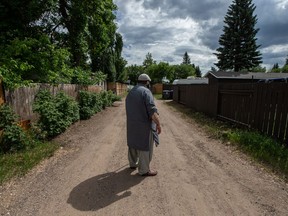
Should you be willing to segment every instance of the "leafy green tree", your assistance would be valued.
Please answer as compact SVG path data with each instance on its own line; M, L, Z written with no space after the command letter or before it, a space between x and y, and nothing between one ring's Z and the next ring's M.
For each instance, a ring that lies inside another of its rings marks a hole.
M282 69L283 74L284 73L288 73L288 57L287 57L284 65Z
M91 0L87 1L75 0L76 1L66 0L59 0L59 9L62 20L62 24L68 32L67 37L67 42L73 57L73 62L76 67L85 64L87 57L87 52L89 52L92 63L92 70L97 71L103 69L103 67L107 67L107 65L104 66L100 63L103 62L103 55L107 53L106 49L113 46L114 37L116 30L116 24L114 23L115 17L113 11L116 10L116 6L112 0L100 1ZM108 62L112 60L105 58Z
M95 85L106 80L107 76L107 75L100 71L98 72L92 72L89 70L84 70L84 69L80 67L77 67L73 68L71 83L73 84L90 85Z
M191 60L187 52L185 52L183 58L182 64L190 65L191 64Z
M174 72L174 79L185 79L190 76L195 76L196 74L195 67L192 66L194 65L188 65L182 64L180 65L175 65L173 66Z
M258 67L254 67L250 70L253 72L264 72L265 74L266 70L266 67L256 66Z
M257 21L257 16L253 14L256 8L256 7L252 2L252 0L234 0L230 6L224 20L225 25L223 29L224 33L220 37L219 42L220 46L215 54L218 58L218 62L214 64L221 70L229 70L240 71L244 69L247 70L251 70L251 68L256 67L263 62L261 60L261 55L258 49L261 46L256 44L256 35L259 30L255 28Z
M148 74L150 77L153 83L162 83L162 79L165 77L170 80L171 80L173 76L172 75L172 71L173 71L171 67L170 67L168 63L164 62L160 62L159 64L153 64L151 65L146 69Z
M130 80L130 84L132 85L136 85L138 80L139 75L143 73L144 73L144 68L145 67L141 66L135 64L133 65L128 66L125 68L125 72L127 76L127 80Z
M116 33L114 49L115 49L115 60L116 76L116 80L121 82L125 82L127 79L127 75L124 70L125 66L126 66L127 62L121 55L123 47L123 40L121 34L117 33Z
M0 2L0 75L4 81L5 85L13 88L30 82L67 83L72 82L77 83L89 83L94 82L95 75L102 77L98 72L101 71L107 74L107 78L114 81L122 73L127 62L121 57L121 53L123 44L121 35L116 33L115 14L116 6L112 0L101 1L91 0L84 1L78 0L73 1L67 0L27 1L22 1L18 0L12 1L4 0ZM89 80L85 82L83 78L89 75Z
M85 39L85 30L88 21L88 17L85 12L85 7L87 4L86 2L78 0L73 1L65 0L59 0L59 10L61 17L61 23L65 30L67 30L66 38L67 38L66 42L70 52L72 53L72 62L74 66L79 66L83 65L86 61L87 57L85 54L87 53L87 42Z
M91 12L93 14L92 19L89 19L89 23L88 27L89 31L89 35L88 39L89 43L89 53L92 63L91 62L92 71L102 71L108 74L108 80L115 81L116 74L115 63L115 41L118 42L116 32L116 25L114 22L115 18L114 12L117 8L115 4L114 4L112 0L105 1L93 1L97 4ZM110 71L105 71L106 68ZM114 63L114 66L110 65Z
M145 70L146 69L150 66L154 64L156 64L156 62L157 61L153 60L152 54L148 52L143 62L143 66Z
M284 65L282 69L282 73L288 73L288 65Z
M1 62L0 71L0 75L4 80L5 84L8 88L12 88L17 87L18 83L20 85L23 80L29 80L34 82L63 83L69 83L71 80L70 58L70 53L66 49L58 48L52 44L47 36L44 35L37 39L31 38L24 39L22 40L16 39L6 46L5 50L3 50L0 56L0 64Z
M281 68L280 68L278 63L275 63L272 68L271 71L272 72L276 73L280 73L281 72Z
M0 3L0 45L7 44L11 40L16 38L21 39L35 35L42 34L43 29L42 28L44 21L49 16L49 12L54 8L56 4L56 0L36 1L37 0L32 1L12 0L14 1L6 0L2 0Z
M125 70L125 66L127 65L127 61L122 57L121 57L117 59L116 59L115 63L116 71L116 81L122 82L126 82L128 78L127 74Z

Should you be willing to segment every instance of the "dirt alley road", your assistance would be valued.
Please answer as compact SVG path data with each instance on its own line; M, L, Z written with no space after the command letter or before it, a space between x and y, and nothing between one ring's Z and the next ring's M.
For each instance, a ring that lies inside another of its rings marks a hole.
M72 126L62 135L55 140L64 146L55 155L42 163L25 177L9 183L0 188L0 215L66 216L97 215L109 216L114 215L132 216L163 215L175 216L182 215L201 215L205 216L216 215L288 215L288 186L282 181L251 161L245 156L234 149L208 137L200 129L162 101L156 101L160 114L163 131L160 137L160 146L155 149L154 156L151 166L158 171L158 175L154 177L142 177L137 175L137 171L128 170L127 154L125 105L123 101L118 107L111 107L93 116L90 120L78 122Z

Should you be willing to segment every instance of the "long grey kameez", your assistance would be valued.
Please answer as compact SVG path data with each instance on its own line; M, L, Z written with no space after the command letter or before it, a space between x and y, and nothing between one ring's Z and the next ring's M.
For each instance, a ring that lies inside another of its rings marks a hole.
M157 133L155 129L155 124L152 123L152 115L156 112L158 112L154 102L153 96L150 90L145 87L144 85L138 84L129 93L126 99L127 130L127 142L129 149L129 158L130 166L135 166L137 162L136 157L141 160L141 155L145 155L143 161L138 161L139 173L142 174L149 171L149 164L152 158L153 146L154 141L159 142Z

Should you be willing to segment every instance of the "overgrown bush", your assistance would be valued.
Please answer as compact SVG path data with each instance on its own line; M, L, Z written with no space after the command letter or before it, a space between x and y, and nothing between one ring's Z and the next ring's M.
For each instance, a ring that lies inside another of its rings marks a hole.
M113 105L113 102L117 101L121 101L121 97L116 95L117 94L115 94L110 90L109 89L108 94L109 94L111 99L110 99L112 102Z
M109 101L108 92L106 91L102 91L100 94L100 95L102 102L102 108L104 109L109 106Z
M15 123L15 122L17 118L17 117L9 106L4 104L0 106L0 129L1 131L4 127L9 126Z
M79 113L79 109L78 104L75 100L67 95L63 92L58 92L55 98L56 106L57 110L62 114L63 114L64 120L66 122L70 125L67 126L69 126L80 119Z
M91 116L105 108L112 105L114 101L121 100L121 97L117 96L111 91L110 90L108 91L103 91L99 94L85 91L80 91L79 94L79 103L80 115L80 119L89 119Z
M25 149L26 148L33 143L29 138L22 128L17 125L17 117L11 108L7 105L1 105L0 108L0 152L5 153L9 152L13 152Z
M102 107L102 101L100 95L98 94L86 91L80 91L79 94L79 105L80 119L88 119L93 115L98 112L101 111Z
M110 90L108 91L104 91L100 93L103 103L102 106L104 110L107 107L112 106L113 102L121 100L121 97L116 95Z
M45 90L41 90L36 96L35 101L33 105L33 111L37 112L40 115L38 123L42 131L46 133L48 137L53 137L63 132L73 123L79 119L79 108L77 102L72 98L62 92L57 93L54 97L49 91Z

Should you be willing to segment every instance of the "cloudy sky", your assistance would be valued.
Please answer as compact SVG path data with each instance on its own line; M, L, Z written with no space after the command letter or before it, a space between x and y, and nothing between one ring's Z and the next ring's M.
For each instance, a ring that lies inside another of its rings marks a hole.
M149 51L158 64L161 61L171 64L181 64L184 53L187 51L191 59L192 64L199 65L203 75L217 62L217 58L213 54L219 46L218 40L223 31L223 21L229 7L232 3L232 0L113 0L118 7L117 14L117 19L118 31L122 34L124 44L123 53L123 57L128 61L128 65L134 64L141 65ZM260 29L257 35L257 44L261 45L260 50L262 54L263 66L269 70L276 62L282 67L288 54L288 0L253 0L256 7L254 14L257 15L258 21L256 27Z

